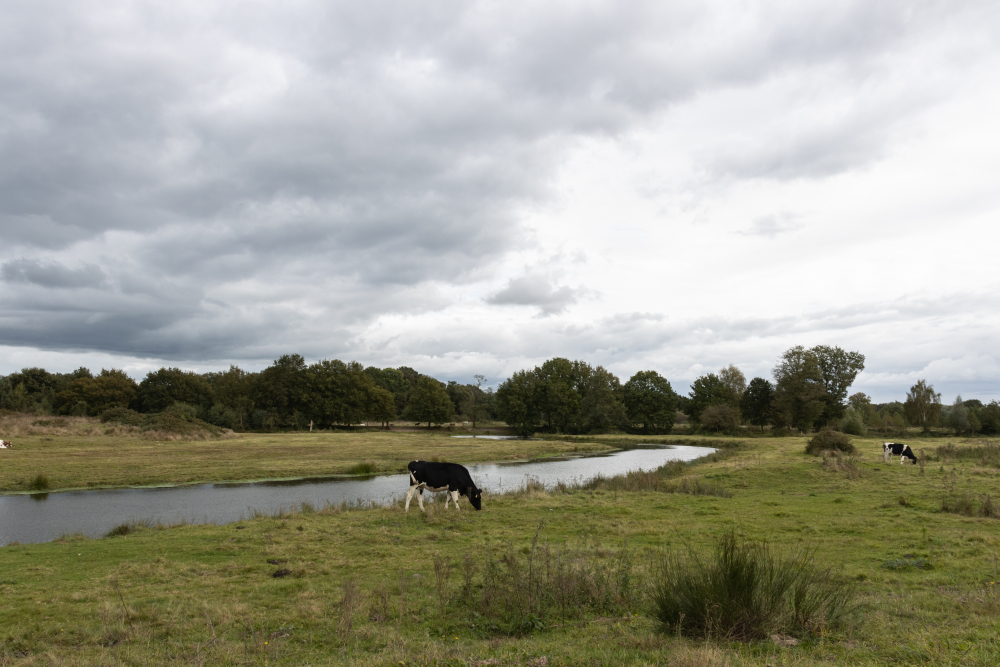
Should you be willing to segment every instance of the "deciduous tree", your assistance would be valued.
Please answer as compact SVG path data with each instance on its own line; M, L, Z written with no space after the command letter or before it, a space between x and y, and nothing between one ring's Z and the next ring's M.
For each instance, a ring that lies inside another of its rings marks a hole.
M623 386L623 401L629 421L634 425L640 425L644 432L669 431L673 426L676 417L677 397L668 380L654 371L638 371Z
M807 350L802 346L796 346L785 352L780 359L773 372L776 381L775 396L773 404L775 412L782 420L804 432L809 432L826 407L825 398L826 394L821 369L816 354L811 350Z
M756 376L750 382L742 397L740 405L742 417L749 423L760 427L762 432L765 426L770 424L773 412L772 405L774 394L773 385L765 379Z
M912 386L907 395L907 399L904 403L904 409L906 417L912 424L921 426L924 433L929 432L931 426L936 424L940 415L942 406L940 393L935 393L932 386L922 379Z
M434 424L439 424L451 421L453 414L453 404L443 384L433 378L421 375L412 391L409 402L404 413L404 418L417 422L427 422L429 428Z

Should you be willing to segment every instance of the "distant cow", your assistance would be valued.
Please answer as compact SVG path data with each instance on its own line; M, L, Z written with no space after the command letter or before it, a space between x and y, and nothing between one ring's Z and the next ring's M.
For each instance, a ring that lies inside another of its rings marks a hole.
M900 456L900 463L904 464L908 458L915 464L919 461L911 449L909 445L899 443L887 442L883 442L883 458L885 463L889 462L891 457L896 456Z
M13 448L13 444L12 443L8 441L0 440L0 449L8 449Z
M418 494L417 498L421 511L424 511L422 497L424 489L434 492L447 491L445 510L449 503L452 499L459 510L458 500L460 495L465 495L476 510L481 510L481 492L472 481L469 471L463 466L454 463L413 461L408 464L410 480L410 486L406 498L405 511L407 511L414 493Z

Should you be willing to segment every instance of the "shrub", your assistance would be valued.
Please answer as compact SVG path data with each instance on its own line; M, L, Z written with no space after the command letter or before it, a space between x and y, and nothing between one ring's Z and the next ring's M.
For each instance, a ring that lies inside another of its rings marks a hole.
M843 433L859 436L865 435L866 427L861 415L852 407L848 407L843 418L840 423L841 429Z
M824 428L808 441L805 450L807 454L817 456L824 451L840 451L852 454L856 453L856 449L849 438L843 433L828 428Z
M840 624L853 609L855 590L849 582L835 579L830 572L817 570L811 564L811 553L803 552L783 558L773 556L766 544L738 538L733 530L721 537L711 558L702 558L690 550L685 557L675 553L667 555L653 574L652 613L665 632L676 631L702 637L713 636L739 640L761 639L773 632L805 633Z
M736 410L727 405L717 404L705 408L700 417L699 422L701 426L704 430L715 432L726 431L735 431L739 428L740 417Z
M376 467L374 463L368 462L362 462L364 463L359 463L349 468L346 472L347 474L356 475L373 475L376 471Z
M113 422L131 426L142 427L146 422L146 416L136 411L122 407L112 407L102 412L99 420L103 423Z

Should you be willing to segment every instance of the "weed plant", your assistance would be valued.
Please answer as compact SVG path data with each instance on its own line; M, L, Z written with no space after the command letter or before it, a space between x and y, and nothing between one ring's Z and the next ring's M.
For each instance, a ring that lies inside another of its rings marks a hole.
M652 614L660 623L662 630L707 638L742 640L762 639L776 632L789 632L801 635L825 631L829 627L839 625L854 608L855 591L851 583L836 579L830 572L814 569L809 552L800 552L783 558L773 555L766 544L743 539L731 530L722 535L711 557L706 558L690 549L684 554L668 552L653 573Z
M937 447L934 456L934 460L973 460L985 467L993 467L1000 468L1000 443L983 440L978 445L958 447L951 443Z

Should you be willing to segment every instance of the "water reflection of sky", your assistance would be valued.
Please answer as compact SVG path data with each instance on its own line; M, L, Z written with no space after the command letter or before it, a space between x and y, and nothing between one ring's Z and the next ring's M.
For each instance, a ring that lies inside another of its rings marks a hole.
M294 508L305 502L317 507L344 502L386 503L404 496L408 487L408 475L401 474L366 478L308 479L245 483L224 483L177 487L97 490L28 495L0 496L0 545L49 541L65 534L82 533L90 537L100 537L112 528L130 520L145 519L162 523L182 522L226 524L248 517L255 510L267 513ZM701 447L677 446L670 448L643 448L597 455L541 461L470 465L469 469L478 486L491 493L520 487L529 476L548 487L558 482L584 481L600 474L607 476L638 469L651 470L670 460L692 460L715 450ZM463 509L471 509L463 499ZM488 510L488 498L483 507Z

